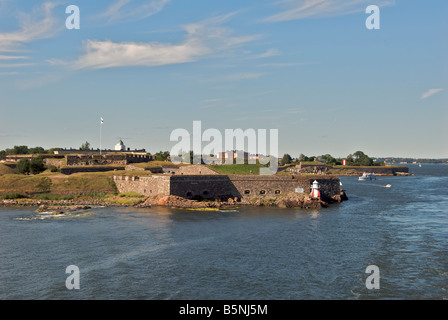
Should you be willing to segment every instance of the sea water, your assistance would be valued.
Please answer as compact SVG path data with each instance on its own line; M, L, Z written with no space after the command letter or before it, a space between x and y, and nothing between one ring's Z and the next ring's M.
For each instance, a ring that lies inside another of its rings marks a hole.
M372 181L358 181L356 177L341 177L342 186L349 197L348 201L318 210L263 207L241 207L234 210L210 211L197 211L168 208L116 208L96 207L88 210L58 215L36 213L34 208L0 208L0 299L270 299L275 300L320 299L448 299L448 165L408 165L415 176L378 177ZM66 273L67 266L77 266L79 289L69 289L66 281L75 274ZM373 289L367 285L370 280L369 266L376 266L378 287Z

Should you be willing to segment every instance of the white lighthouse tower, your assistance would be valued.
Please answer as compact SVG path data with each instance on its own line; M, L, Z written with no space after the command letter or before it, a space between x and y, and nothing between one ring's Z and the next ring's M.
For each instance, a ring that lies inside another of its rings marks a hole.
M315 180L312 185L311 196L313 198L319 198L319 200L321 196L320 193L319 189L320 187L317 181Z

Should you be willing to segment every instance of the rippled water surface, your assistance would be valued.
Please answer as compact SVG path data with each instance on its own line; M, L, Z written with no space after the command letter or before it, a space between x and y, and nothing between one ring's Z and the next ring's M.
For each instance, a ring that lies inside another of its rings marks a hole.
M375 181L358 182L355 177L341 177L342 184L350 200L323 210L307 210L253 207L227 211L205 212L164 208L135 209L131 208L94 208L83 212L59 215L37 214L34 208L0 208L0 299L448 299L448 166L437 165L409 166L415 177L380 177ZM68 265L77 265L80 271L80 290L67 290L65 283L68 276L65 272ZM375 264L380 270L379 289L366 289L366 267Z

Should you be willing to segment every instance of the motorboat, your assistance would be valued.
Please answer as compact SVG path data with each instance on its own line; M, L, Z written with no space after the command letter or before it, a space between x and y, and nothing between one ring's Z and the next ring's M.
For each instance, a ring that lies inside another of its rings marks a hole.
M375 180L376 180L376 175L373 173L368 173L364 172L362 176L360 176L358 180L360 181Z

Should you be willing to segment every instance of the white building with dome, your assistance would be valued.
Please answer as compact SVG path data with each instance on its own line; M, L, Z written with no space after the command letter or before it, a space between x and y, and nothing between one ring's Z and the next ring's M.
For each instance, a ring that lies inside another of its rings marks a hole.
M124 144L121 139L120 139L116 145L115 146L115 150L118 151L125 151L126 149Z

